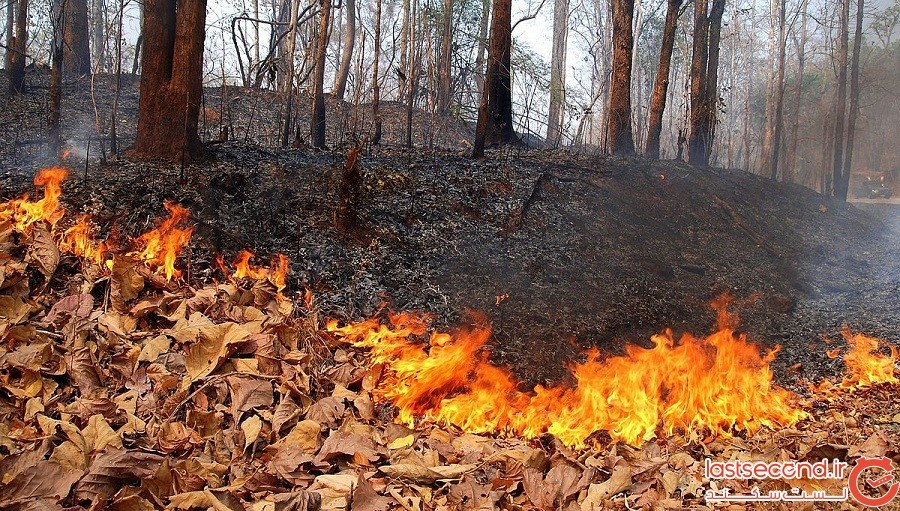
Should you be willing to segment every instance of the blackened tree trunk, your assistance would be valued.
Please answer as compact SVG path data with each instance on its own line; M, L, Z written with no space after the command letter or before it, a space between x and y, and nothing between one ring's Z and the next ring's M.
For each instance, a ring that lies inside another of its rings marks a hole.
M325 62L328 43L328 30L330 22L331 0L320 0L320 21L318 37L316 48L315 66L313 76L313 100L310 131L311 137L311 146L324 149L326 141L326 129L324 87L324 76Z
M797 173L797 150L799 138L799 124L801 113L801 103L803 91L805 64L805 53L807 34L807 18L808 0L802 0L801 8L800 27L800 37L798 45L798 66L796 90L794 96L793 121L791 126L790 141L788 146L787 163L784 173L784 180L787 182L793 182Z
M704 87L705 115L703 126L706 149L705 158L708 165L715 134L719 99L718 90L718 67L719 61L722 19L724 14L726 0L713 0L707 24L709 42L706 75L706 83Z
M61 115L62 70L64 55L66 13L68 0L58 0L62 3L54 3L51 9L51 28L53 36L51 40L51 75L50 80L47 123L50 154L59 155L61 147L60 123Z
M766 155L769 159L768 163L770 179L777 181L782 142L785 64L786 34L786 0L779 0L777 20L778 25L777 38L776 71L773 86L774 95L772 113L774 117L772 124L772 137L770 154Z
M380 142L382 133L382 119L380 113L380 93L379 70L379 63L381 55L381 28L382 0L376 0L376 8L374 24L374 50L373 73L373 99L372 103L374 128L370 143L377 146Z
M846 192L841 189L843 181L842 170L843 166L844 130L846 111L847 79L849 11L850 0L842 0L839 23L837 75L837 88L835 99L834 116L835 120L832 168L832 189L835 197L846 197Z
M343 100L345 94L356 38L356 4L355 0L344 0L344 7L346 10L346 24L344 36L344 50L341 56L341 60L332 89L332 95L339 100Z
M511 0L493 0L493 16L491 22L491 33L484 89L480 103L473 152L473 157L483 156L485 147L490 145L512 143L517 141L512 122L512 103L510 66L511 62Z
M63 52L63 59L62 70L64 75L68 77L87 75L91 74L90 51L88 28L88 7L87 0L62 0L64 16L62 24L63 40L62 48Z
M568 0L554 0L554 7L552 55L551 60L550 93L548 120L546 138L548 144L552 147L557 147L561 144L565 107L565 89L567 44L569 11L569 5Z
M695 0L694 27L692 46L692 56L690 72L690 134L688 142L688 161L695 165L706 166L708 161L707 142L704 138L703 124L706 116L705 109L706 104L705 97L706 75L708 55L708 33L707 0Z
M444 0L444 10L442 19L440 52L438 76L438 111L442 114L446 113L450 103L451 85L451 66L452 44L453 40L452 35L453 0Z
M98 72L104 69L105 39L105 19L106 5L105 0L92 0L91 32L93 59L94 64Z
M7 51L6 67L9 81L9 94L15 94L22 93L24 89L25 68L26 62L27 38L28 0L17 0L16 11L15 32L15 36L9 43Z
M476 91L479 97L483 94L485 75L484 62L485 54L487 50L487 42L490 13L491 0L482 0L482 13L479 23L478 42L478 46L475 63L475 71Z
M613 155L632 155L635 151L631 126L631 82L633 39L633 28L634 0L612 0L613 42L613 58L607 124L608 148Z
M202 89L202 63L205 31L206 0L146 0L143 26L144 46L142 57L138 124L135 143L130 152L135 157L186 162L199 157L202 149L197 129Z
M683 0L668 0L663 32L659 63L654 83L648 118L648 131L645 149L645 156L651 159L660 159L660 144L663 116L665 110L669 81L670 70L678 19Z
M864 14L864 0L857 0L857 9L855 25L854 45L851 63L850 90L850 101L847 126L847 136L846 153L843 164L843 168L839 189L836 184L836 196L842 200L846 201L849 194L849 184L851 175L857 117L859 112L859 83L860 57L862 42L862 29Z

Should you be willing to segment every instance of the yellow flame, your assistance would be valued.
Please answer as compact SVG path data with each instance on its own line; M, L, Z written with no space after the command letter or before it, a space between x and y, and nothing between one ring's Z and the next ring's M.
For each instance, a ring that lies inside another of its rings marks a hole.
M842 381L841 386L847 388L855 388L868 386L881 383L898 383L898 379L894 374L896 364L898 360L898 353L895 347L889 345L890 355L883 355L878 353L879 345L879 339L859 334L853 334L846 326L843 331L843 335L850 345L850 349L844 357L847 374Z
M192 227L185 225L190 217L189 211L178 204L167 202L163 205L169 213L168 217L162 220L156 228L143 234L134 240L139 249L134 253L154 270L164 273L167 280L181 277L181 271L175 268L175 261L182 250L189 242L193 231Z
M61 194L61 182L68 176L68 170L61 167L52 167L39 170L34 179L34 185L45 189L43 199L31 202L27 194L19 199L14 199L0 206L0 222L11 221L14 229L23 232L36 222L45 220L52 227L61 219L65 212L60 206L59 198Z

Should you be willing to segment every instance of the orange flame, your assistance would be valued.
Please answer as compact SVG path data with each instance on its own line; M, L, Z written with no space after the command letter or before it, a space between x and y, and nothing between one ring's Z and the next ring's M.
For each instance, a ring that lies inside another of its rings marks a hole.
M627 347L627 354L602 360L597 350L589 352L587 360L570 368L577 383L574 388L537 386L530 392L523 392L507 370L489 364L484 348L491 331L485 327L463 330L454 334L432 333L427 347L416 340L427 331L426 319L407 313L389 315L388 325L373 319L340 328L335 321L329 322L328 329L359 347L369 348L372 361L387 368L374 395L379 401L392 401L398 410L398 421L412 426L417 417L448 422L470 432L512 434L533 438L549 432L568 445L582 448L592 434L605 429L613 439L636 445L653 438L660 429L668 435L680 430L695 438L706 433L728 435L735 431L755 432L764 426L785 426L799 421L806 413L793 407L798 397L773 383L769 365L775 352L764 356L742 336L725 327L705 339L685 334L677 343L670 331L653 337L654 348Z
M19 199L14 199L0 206L0 222L11 221L14 229L23 232L36 222L43 220L54 226L64 214L65 210L60 207L61 183L68 175L68 170L61 167L52 167L39 170L34 179L35 186L44 187L44 197L38 201L30 202L28 194Z
M844 357L847 373L840 386L847 388L858 388L883 383L898 383L898 378L894 375L895 365L898 360L898 352L894 346L889 346L891 355L887 356L878 353L879 343L878 339L860 334L853 334L846 326L843 331L843 335L851 347Z
M98 241L96 237L96 230L89 220L89 215L81 215L74 225L66 230L62 235L59 242L59 247L62 251L71 253L77 256L85 259L100 267L106 267L107 256L111 247L107 242Z
M273 259L269 268L254 265L249 262L254 257L253 253L247 250L243 250L238 256L235 261L235 270L230 278L234 279L249 278L257 280L261 280L266 279L276 287L280 293L286 286L286 279L289 272L289 260L284 254L277 254ZM224 265L220 260L219 265L225 271Z
M175 268L175 260L190 240L194 228L184 225L190 217L189 211L178 204L167 202L163 205L169 212L169 216L160 222L157 228L147 232L136 238L135 243L140 249L134 253L152 268L165 274L167 280L181 277L181 272Z

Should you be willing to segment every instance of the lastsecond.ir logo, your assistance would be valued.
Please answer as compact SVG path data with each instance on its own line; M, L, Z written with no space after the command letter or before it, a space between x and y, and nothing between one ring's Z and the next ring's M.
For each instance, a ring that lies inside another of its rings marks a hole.
M900 491L900 482L896 482L892 473L895 468L891 460L887 457L871 458L864 457L859 459L849 475L849 490L854 499L864 505L872 507L880 507L892 501ZM877 497L870 496L860 490L861 482L874 490L878 489L887 485L887 491ZM864 482L859 480L866 469L875 469L874 475L867 477Z

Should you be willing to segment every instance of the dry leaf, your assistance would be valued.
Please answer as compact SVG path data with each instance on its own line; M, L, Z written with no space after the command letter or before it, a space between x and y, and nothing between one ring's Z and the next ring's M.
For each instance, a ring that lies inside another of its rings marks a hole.
M408 463L389 465L379 467L380 471L391 477L421 484L431 484L440 480L449 480L458 479L467 472L474 470L478 466L473 464L464 465L456 464L452 465L429 467Z

